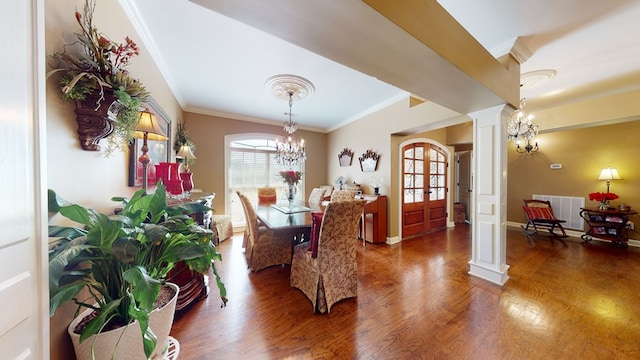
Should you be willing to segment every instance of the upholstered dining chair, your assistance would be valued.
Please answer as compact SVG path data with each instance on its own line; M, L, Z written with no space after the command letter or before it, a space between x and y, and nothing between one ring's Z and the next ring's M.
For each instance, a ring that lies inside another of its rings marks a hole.
M247 263L249 269L255 272L271 266L291 263L291 249L292 239L278 236L272 231L264 227L258 227L258 219L254 208L247 196L237 191L237 194L241 201L245 214L247 226L249 230L245 251L245 256Z
M356 190L343 190L335 189L337 190L333 190L330 201L332 202L341 201L350 201L355 199L356 194Z
M350 201L355 199L357 192L356 190L338 189L333 190L330 200L331 202L342 201ZM365 235L365 230L364 225L365 227L364 209L360 217L360 224L359 228L360 228L359 238L362 238L362 242L363 246L366 246Z
M325 193L325 189L319 188L313 188L309 196L308 201L309 205L317 205L321 204L324 198Z
M340 300L357 296L357 272L356 253L358 229L358 223L366 201L353 199L349 201L332 202L328 204L322 217L319 234L317 240L317 252L315 258L312 242L303 243L295 246L290 275L290 285L299 289L310 299L314 310L322 313L329 312L332 305Z
M257 189L258 193L258 204L262 205L263 204L272 204L276 203L277 199L276 194L276 189L272 187L262 187L264 188L259 188Z

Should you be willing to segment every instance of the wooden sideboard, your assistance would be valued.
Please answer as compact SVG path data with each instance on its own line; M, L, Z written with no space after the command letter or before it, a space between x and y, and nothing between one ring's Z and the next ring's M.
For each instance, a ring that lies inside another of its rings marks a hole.
M209 292L208 281L208 276L195 271L190 270L184 262L179 262L168 275L170 281L178 285L180 289L176 305L176 311L180 311L195 301L201 300L207 297ZM200 203L211 209L215 194L207 193L193 193L189 198L177 199L168 199L167 204L169 207L192 203ZM197 223L208 229L211 229L212 210L208 211L192 213L191 215Z
M376 243L382 243L386 242L387 230L387 197L384 195L363 195L363 198L367 200L364 210L364 237L367 242Z

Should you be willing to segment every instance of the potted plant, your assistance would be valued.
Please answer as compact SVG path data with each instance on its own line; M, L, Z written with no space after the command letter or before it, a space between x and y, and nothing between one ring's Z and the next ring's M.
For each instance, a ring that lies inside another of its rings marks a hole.
M204 205L197 203L168 207L166 201L166 189L159 181L155 193L147 195L141 189L130 199L115 197L115 201L122 201L123 207L119 214L109 216L76 204L70 204L58 197L53 191L49 189L49 212L57 212L83 227L49 225L49 237L60 238L49 254L50 313L51 317L61 305L71 301L78 305L78 311L89 308L92 318L80 332L80 344L93 336L91 349L98 336L108 329L120 326L122 334L136 322L144 349L144 359L160 352L165 343L159 343L149 317L154 310L154 304L164 283L168 281L167 276L177 262L184 261L190 269L204 273L212 268L223 306L226 302L226 290L219 276L214 260L220 261L221 257L212 241L212 231L199 226L188 214L197 211L207 210ZM131 358L143 354L131 354Z
M116 149L126 150L138 123L138 114L143 103L147 101L149 94L142 83L130 75L126 68L132 58L139 55L139 48L128 36L122 44L112 41L98 30L93 23L95 0L85 0L84 13L75 12L75 17L81 31L74 33L76 39L73 43L65 45L63 52L57 52L52 55L54 62L48 75L58 74L63 99L75 102L81 144L85 150L99 150L98 142L103 138L107 138L108 144L105 152L107 156Z

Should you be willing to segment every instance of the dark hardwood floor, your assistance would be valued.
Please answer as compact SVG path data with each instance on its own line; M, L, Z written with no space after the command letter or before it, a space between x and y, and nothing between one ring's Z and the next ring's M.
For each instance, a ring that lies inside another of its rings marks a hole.
M359 285L357 298L343 300L332 307L330 314L314 314L310 302L300 290L289 287L289 266L274 267L255 273L247 271L239 236L218 245L224 260L220 268L228 290L229 305L222 309L214 287L208 298L195 304L176 317L171 334L181 343L180 360L201 359L640 359L640 248L619 249L601 241L581 246L579 238L569 238L565 243L540 237L534 245L517 229L509 228L507 252L510 280L502 287L467 274L471 246L469 225L459 225L451 229L412 239L393 246L368 244L358 250Z

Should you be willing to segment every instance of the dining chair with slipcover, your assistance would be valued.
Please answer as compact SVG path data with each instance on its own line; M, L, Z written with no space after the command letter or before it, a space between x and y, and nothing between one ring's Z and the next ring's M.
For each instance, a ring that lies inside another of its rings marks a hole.
M291 247L292 241L290 238L277 236L274 232L264 227L258 227L258 219L254 208L247 196L237 191L237 194L241 201L245 214L247 226L249 230L245 251L245 256L247 263L249 269L255 272L271 266L291 263Z
M272 187L262 187L264 188L259 188L257 189L258 193L258 204L261 205L268 204L272 204L276 203L277 199L276 194L276 189Z
M299 289L310 299L314 310L322 313L330 312L331 306L340 300L357 296L357 287L358 283L357 272L356 253L358 230L358 223L366 201L353 199L349 201L330 202L322 215L319 233L315 244L317 252L314 248L313 240L295 246L292 262L290 278L290 285Z
M350 201L355 199L356 194L356 190L345 190L335 189L337 190L333 190L331 197L330 202L343 201Z
M319 188L313 188L309 196L308 201L309 205L317 205L321 204L324 198L325 193L325 189Z

